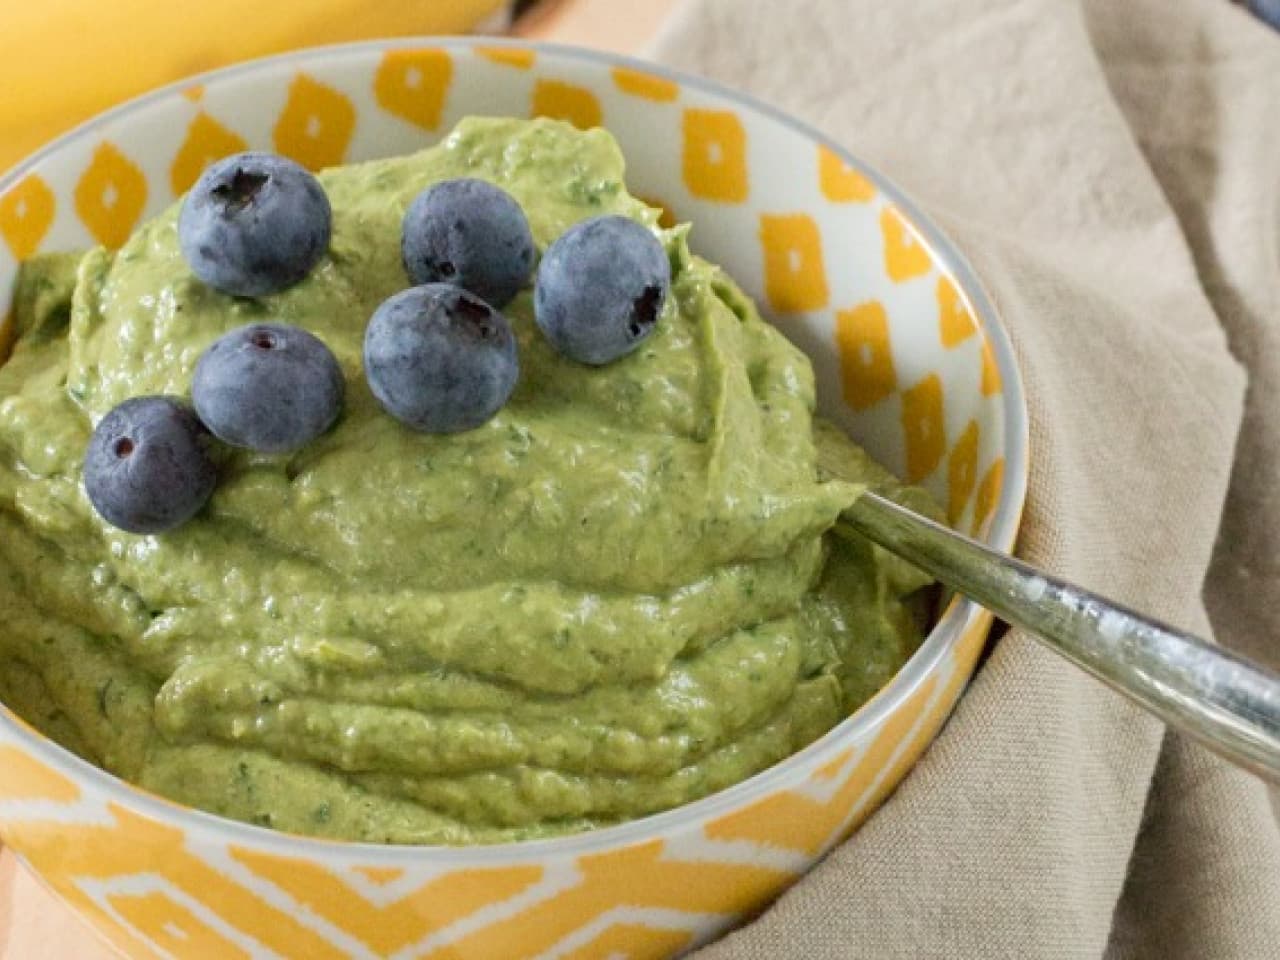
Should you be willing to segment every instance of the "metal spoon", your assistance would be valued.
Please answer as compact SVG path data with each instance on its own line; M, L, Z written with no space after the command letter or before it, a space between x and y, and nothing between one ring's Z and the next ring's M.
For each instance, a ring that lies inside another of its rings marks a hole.
M835 531L847 537L856 532L921 568L943 583L980 604L1010 624L1026 629L1053 649L1183 733L1192 736L1227 759L1275 783L1280 783L1280 676L1237 655L1080 588L1061 581L868 491L840 516Z

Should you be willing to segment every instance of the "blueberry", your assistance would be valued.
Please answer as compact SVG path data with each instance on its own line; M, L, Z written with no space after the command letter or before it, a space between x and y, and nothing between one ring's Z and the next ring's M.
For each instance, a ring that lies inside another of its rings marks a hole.
M300 328L276 322L241 326L218 339L199 357L192 384L192 397L196 411L206 426L223 442L267 453L281 453L299 448L325 432L335 422L342 405L344 390L343 372L332 352L320 339Z
M216 480L216 470L206 451L207 433L193 412L177 398L162 396L144 396L126 400L106 414L92 434L86 452L83 471L86 492L96 511L109 523L128 532L143 534L162 533L187 521L197 513L212 495Z
M329 247L332 217L330 203L317 179L297 163L275 154L248 152L231 156L209 167L184 199L177 227L182 254L197 277L213 288L235 296L256 297L278 292L298 283L308 275Z
M462 287L501 310L527 282L533 266L535 249L528 222L518 202L503 190L483 180L463 178L440 182L420 193L406 211L402 226L401 249L405 269L414 284L449 283Z
M538 270L534 294L536 322L557 351L580 363L604 365L634 350L653 331L670 288L670 263L662 246L648 228L623 216L607 215L580 222L560 236L546 251Z
M507 319L488 304L467 291L448 284L426 284L403 291L382 302L371 318L364 338L364 360L367 379L374 396L391 415L416 430L432 433L449 433L472 429L488 421L508 400L518 377L517 345Z

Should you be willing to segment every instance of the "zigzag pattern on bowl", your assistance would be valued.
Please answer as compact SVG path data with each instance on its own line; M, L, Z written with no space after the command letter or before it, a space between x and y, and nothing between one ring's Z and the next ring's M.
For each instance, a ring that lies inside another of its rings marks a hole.
M822 407L896 472L933 490L958 528L985 535L1005 491L1005 412L1000 371L986 333L960 283L870 174L754 109L699 86L567 51L451 43L425 47L364 45L260 62L154 98L71 135L0 189L0 303L9 302L15 263L43 250L121 244L142 219L161 210L192 183L208 162L248 147L278 150L313 168L426 146L467 113L530 114L611 128L629 160L632 191L694 226L694 249L723 265L814 360ZM689 818L657 817L653 834L526 853L515 847L500 863L437 850L415 862L355 845L285 841L248 827L225 832L193 814L159 815L156 797L131 807L138 794L84 768L0 708L0 831L60 895L126 955L140 957L667 957L699 943L766 903L869 815L923 752L959 696L985 641L991 617L969 606L953 604L944 655L878 723L842 727L786 763L772 787Z

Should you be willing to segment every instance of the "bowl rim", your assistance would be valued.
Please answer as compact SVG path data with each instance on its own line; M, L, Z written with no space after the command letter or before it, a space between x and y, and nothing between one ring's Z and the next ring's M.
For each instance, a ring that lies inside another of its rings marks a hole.
M950 654L967 626L987 613L970 599L955 597L913 655L871 699L806 747L744 780L695 801L611 826L557 837L468 846L383 844L299 835L239 821L171 801L120 778L61 747L0 703L0 729L24 744L41 761L74 782L80 780L103 791L108 799L156 820L199 832L212 831L227 843L267 850L282 855L365 862L378 860L398 866L484 866L571 857L655 839L667 831L696 824L785 788L790 777L841 743L874 730L907 701ZM1004 424L1004 473L985 543L1005 551L1012 550L1019 529L1028 483L1029 421L1021 373L1009 335L993 301L966 257L915 201L876 168L807 123L762 100L707 78L629 55L568 44L500 37L417 35L302 47L194 74L153 89L87 119L30 154L0 176L0 196L47 158L76 140L116 120L190 88L331 53L340 55L425 47L473 51L477 48L526 49L553 59L583 62L605 68L623 68L659 77L764 116L832 153L869 179L905 217L927 247L935 266L954 277L993 353L1001 381Z

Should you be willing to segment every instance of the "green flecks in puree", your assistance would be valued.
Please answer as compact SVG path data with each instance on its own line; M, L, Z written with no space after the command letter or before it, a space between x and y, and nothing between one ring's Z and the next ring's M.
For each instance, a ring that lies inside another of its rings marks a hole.
M521 376L512 401L483 427L459 435L417 435L380 411L359 367L364 324L381 300L408 285L399 258L400 217L428 183L465 174L493 180L523 204L540 250L578 219L612 211L654 226L660 213L627 195L620 150L604 130L582 133L558 122L471 119L438 146L415 155L329 170L320 175L335 212L331 250L305 282L261 301L231 299L197 282L178 253L175 207L142 227L119 251L39 258L23 268L15 305L19 338L0 385L0 698L60 743L117 774L176 800L250 822L324 836L406 843L478 843L540 836L604 825L670 807L739 781L811 742L891 677L920 640L905 599L927 580L877 549L824 535L862 486L818 477L817 443L842 463L845 477L899 492L891 478L833 429L814 429L812 368L717 268L689 254L683 226L660 234L673 263L673 290L655 333L636 353L600 369L561 359L536 332L528 291L507 308L519 341ZM91 425L122 399L151 392L188 395L195 360L216 337L253 319L296 323L323 338L344 366L348 400L336 428L297 453L276 458L221 448L218 491L197 519L163 536L128 535L101 522L84 496L79 467Z

